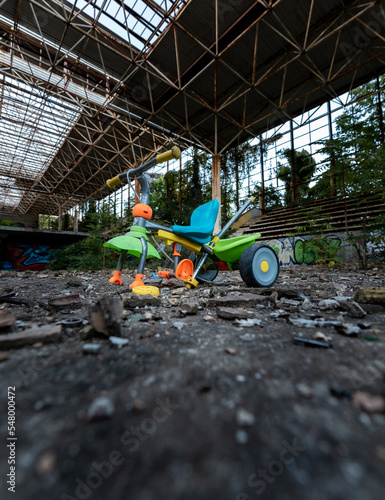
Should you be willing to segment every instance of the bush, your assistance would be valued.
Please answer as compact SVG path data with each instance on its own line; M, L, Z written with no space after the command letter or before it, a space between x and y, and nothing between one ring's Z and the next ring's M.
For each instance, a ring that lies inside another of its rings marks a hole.
M95 235L89 237L70 245L64 249L58 250L55 254L55 259L50 263L49 268L56 270L62 269L75 270L100 270L104 268L115 268L117 262L118 256L116 252L111 252L111 250L105 251L102 238Z

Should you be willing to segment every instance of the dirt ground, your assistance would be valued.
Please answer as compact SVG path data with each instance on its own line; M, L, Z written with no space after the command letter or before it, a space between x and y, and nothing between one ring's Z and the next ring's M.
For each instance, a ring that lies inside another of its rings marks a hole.
M1 406L1 464L0 497L27 500L128 500L252 500L256 499L299 500L384 500L385 442L384 373L385 307L378 304L356 304L353 299L357 290L363 287L385 288L385 269L360 271L352 267L335 269L297 266L283 269L273 289L248 289L236 273L222 273L215 282L187 291L176 280L160 284L160 299L149 306L145 300L132 300L127 274L121 287L108 283L109 272L0 272L0 308L14 314L17 323L0 331L0 341L16 332L30 332L48 324L56 333L30 345L0 348ZM14 387L16 412L15 440L7 439L7 388ZM317 331L321 341L333 344L328 349L294 344L293 335L312 340ZM10 454L16 453L16 493L9 490ZM105 322L106 333L98 333L89 325L91 308L96 311L93 325ZM109 337L112 333L128 341L120 348ZM96 304L103 296L103 310L100 317ZM62 305L50 301L63 298ZM12 303L12 298L21 299L21 303ZM122 300L124 305L121 323L120 316Z

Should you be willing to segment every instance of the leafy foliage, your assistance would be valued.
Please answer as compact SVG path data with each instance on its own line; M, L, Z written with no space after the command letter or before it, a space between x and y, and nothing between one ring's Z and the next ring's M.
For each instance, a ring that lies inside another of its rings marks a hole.
M316 162L307 150L298 151L294 151L290 149L286 149L281 153L283 158L286 159L286 164L279 163L277 171L277 177L285 183L284 205L290 205L293 201L305 202L310 189L309 184L316 169ZM293 185L293 171L295 172L297 191L297 196L294 200Z
M64 249L58 250L55 254L55 259L50 263L49 268L56 270L61 269L76 270L99 270L105 268L114 268L117 261L117 254L110 251L106 252L103 246L103 239L95 234L89 237L70 245Z

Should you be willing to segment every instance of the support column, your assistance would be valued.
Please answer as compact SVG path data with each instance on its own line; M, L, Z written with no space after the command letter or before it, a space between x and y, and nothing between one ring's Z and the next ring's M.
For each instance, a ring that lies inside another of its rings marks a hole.
M73 224L73 228L74 232L78 232L78 211L76 208L74 215Z
M218 199L220 208L214 230L215 235L220 231L221 227L221 193L220 170L220 155L213 155L212 158L212 199Z
M379 77L378 74L376 79L377 95L377 102L379 119L380 139L381 144L385 143L384 142L384 123L383 118L382 105L380 89L380 84Z
M63 212L62 207L59 207L58 225L58 231L62 231L63 223Z
M259 194L259 206L261 213L261 215L264 215L266 206L265 198L265 194L264 173L264 165L263 150L263 146L262 135L260 135L260 152L261 174L261 184L262 184L260 193Z
M336 195L336 189L335 168L335 160L334 155L333 155L330 161L330 193L331 197L337 196ZM328 119L329 135L329 139L332 140L333 138L332 119L331 110L331 106L330 101L327 102L328 112Z
M292 201L295 202L297 201L297 178L295 152L294 139L293 120L290 120L290 128L291 150L291 169L292 191Z

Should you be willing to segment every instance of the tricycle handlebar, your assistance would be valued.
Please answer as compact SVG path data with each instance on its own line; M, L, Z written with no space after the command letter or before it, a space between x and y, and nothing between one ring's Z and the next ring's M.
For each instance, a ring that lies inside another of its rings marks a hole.
M112 189L121 182L127 178L127 174L131 178L138 176L143 172L147 170L156 164L165 162L166 161L180 158L181 154L180 150L176 145L170 150L165 152L157 155L156 157L152 159L140 166L135 169L130 170L126 172L119 174L113 178L106 181L107 186Z

